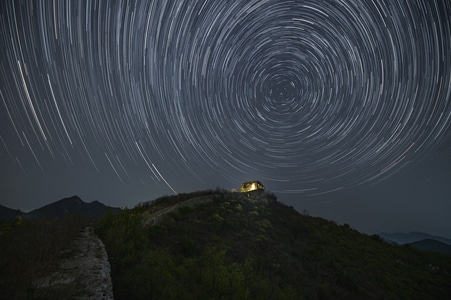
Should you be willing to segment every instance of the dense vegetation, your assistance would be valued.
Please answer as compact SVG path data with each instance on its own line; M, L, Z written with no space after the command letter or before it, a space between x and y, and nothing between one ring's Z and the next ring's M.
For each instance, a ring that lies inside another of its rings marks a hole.
M386 244L377 236L368 236L330 221L301 214L277 201L276 197L269 194L248 196L244 194L207 191L161 198L115 215L106 214L99 224L98 231L107 248L111 264L115 299L122 299L347 299L446 299L451 297L451 256L422 252L407 246L397 246ZM182 206L169 212L155 225L145 225L145 220L157 212L195 197L213 200L194 206Z
M34 299L38 298L43 299L67 298L71 291L60 291L60 295L53 292L50 294L36 288L35 284L35 280L40 277L50 273L56 267L57 261L56 257L61 254L62 250L66 249L72 240L77 237L80 229L87 224L88 220L80 217L70 217L31 221L19 217L10 222L0 222L0 299Z

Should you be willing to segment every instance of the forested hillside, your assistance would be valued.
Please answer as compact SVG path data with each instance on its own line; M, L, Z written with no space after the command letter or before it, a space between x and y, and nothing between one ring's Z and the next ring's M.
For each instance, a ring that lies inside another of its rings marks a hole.
M338 299L445 299L451 297L451 256L424 252L408 246L396 246L385 243L377 236L370 236L360 233L346 225L340 225L320 218L303 215L281 203L271 194L247 194L205 191L161 198L115 215L107 214L101 220L98 231L107 248L111 264L115 299L122 299Z

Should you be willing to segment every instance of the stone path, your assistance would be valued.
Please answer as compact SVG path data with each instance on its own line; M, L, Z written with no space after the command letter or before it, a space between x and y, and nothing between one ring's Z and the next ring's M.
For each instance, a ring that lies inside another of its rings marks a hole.
M213 201L213 197L210 195L204 196L194 198L181 202L177 203L172 206L162 209L152 213L146 211L143 215L143 224L147 226L151 226L159 223L166 215L179 209L183 207L194 207L201 204Z
M81 233L78 239L74 241L70 249L64 251L60 256L57 270L45 277L37 279L36 283L38 295L48 296L58 298L61 296L66 299L113 299L112 281L110 275L110 266L104 245L100 239L95 235L92 226L87 226ZM64 291L65 295L59 295Z

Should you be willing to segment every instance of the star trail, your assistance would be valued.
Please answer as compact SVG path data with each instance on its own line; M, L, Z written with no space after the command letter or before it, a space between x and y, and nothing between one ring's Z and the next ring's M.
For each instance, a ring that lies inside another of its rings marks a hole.
M70 185L79 180L88 191L96 188L96 178L102 178L105 199L140 189L144 201L161 195L219 186L227 188L237 187L242 181L258 179L274 192L312 198L382 183L401 170L412 168L431 157L449 157L451 118L451 4L448 0L284 1L261 0L231 1L164 1L28 1L6 0L1 2L0 163L2 178L2 197L9 206L24 195L27 186L35 186L32 193L44 196L52 184Z

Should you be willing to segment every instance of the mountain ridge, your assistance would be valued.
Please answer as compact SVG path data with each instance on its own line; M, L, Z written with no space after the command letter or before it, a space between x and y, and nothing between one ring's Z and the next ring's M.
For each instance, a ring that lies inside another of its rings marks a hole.
M0 205L0 221L10 221L19 216L26 219L33 219L46 218L61 217L69 215L76 215L90 218L93 217L99 217L109 210L114 213L120 212L120 208L108 206L96 200L89 202L85 202L78 196L74 195L74 196L64 198L45 205L39 208L33 210L27 213L23 212L20 210L16 210Z
M413 231L408 233L402 233L398 232L390 233L382 232L377 234L382 238L396 243L402 245L416 242L421 241L427 239L435 240L448 245L451 245L451 239L444 237L436 235L432 235L424 232Z

